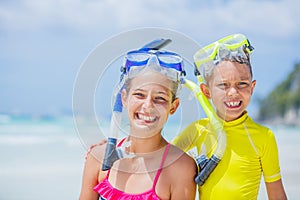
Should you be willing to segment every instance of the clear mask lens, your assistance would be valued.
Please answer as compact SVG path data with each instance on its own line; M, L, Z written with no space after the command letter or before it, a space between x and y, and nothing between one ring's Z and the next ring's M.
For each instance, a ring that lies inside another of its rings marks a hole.
M240 60L245 59L247 59L247 54L243 51L245 50L249 53L254 49L249 43L249 42L245 36L241 34L234 34L221 39L199 50L194 56L194 60L197 67L198 68L207 62L212 62L217 63L221 61L222 59L226 58L230 59L234 57L236 57Z
M147 68L151 69L164 75L174 81L179 81L181 74L185 74L183 68L183 60L178 54L171 52L162 52L156 51L152 52L148 51L132 51L127 54L125 58L124 70L124 74L128 74L128 77L131 78L135 77L136 75Z

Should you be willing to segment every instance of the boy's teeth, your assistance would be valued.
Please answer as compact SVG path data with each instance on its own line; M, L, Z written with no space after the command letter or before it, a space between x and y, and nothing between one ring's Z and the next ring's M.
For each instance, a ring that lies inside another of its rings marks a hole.
M231 107L234 107L239 105L241 103L238 101L234 102L227 102L226 104Z

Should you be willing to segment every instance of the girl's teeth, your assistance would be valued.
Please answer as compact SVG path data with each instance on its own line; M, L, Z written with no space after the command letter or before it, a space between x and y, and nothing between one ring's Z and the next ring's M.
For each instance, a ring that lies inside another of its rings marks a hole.
M147 121L154 121L155 117L147 116L139 114L139 118L142 120Z

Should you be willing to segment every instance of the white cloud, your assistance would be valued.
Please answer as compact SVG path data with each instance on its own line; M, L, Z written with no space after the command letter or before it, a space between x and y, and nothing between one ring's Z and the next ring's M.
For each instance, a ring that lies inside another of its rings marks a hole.
M269 89L274 86L274 82L282 79L292 66L290 63L299 58L297 47L300 41L300 14L297 10L300 6L300 1L296 0L214 0L206 1L192 0L188 1L184 0L173 1L169 0L47 0L40 1L36 0L15 0L13 1L0 1L0 32L2 45L0 58L6 67L1 67L1 73L11 72L1 82L3 96L18 94L19 98L13 98L7 101L3 107L15 107L16 99L22 99L23 104L19 103L20 110L31 110L35 108L41 109L45 105L35 105L29 108L27 104L32 98L20 98L20 96L28 96L33 93L32 82L40 82L39 87L34 87L34 90L46 91L40 88L56 88L58 84L63 86L60 93L71 89L72 76L71 65L75 65L81 61L96 42L100 42L113 34L133 28L149 26L162 27L180 31L196 40L200 45L204 45L228 34L239 32L246 34L256 48L254 56L255 66L255 74L264 81L266 73L273 72L272 79L264 82L262 86ZM53 80L45 71L49 73L62 71L69 76L57 76L57 85L53 84ZM66 97L64 102L58 100L54 103L64 107L70 100ZM55 96L56 90L52 89L50 94ZM276 73L274 69L280 69L280 73ZM44 97L53 101L53 97L47 98L45 93ZM39 72L41 77L36 76ZM22 90L26 87L30 89Z
M209 35L218 35L218 31L224 34L224 32L241 31L261 35L266 37L270 36L276 38L297 37L300 33L300 14L296 8L300 6L300 2L296 1L239 1L229 1L226 3L216 3L211 7L205 7L201 5L197 5L197 9L193 8L192 13L185 15L194 21L195 30L204 36L203 32ZM185 22L191 24L186 17Z
M15 4L4 4L0 10L1 25L3 30L33 30L50 27L62 27L78 29L79 31L92 30L119 29L130 28L140 26L158 26L191 31L201 35L210 34L217 34L218 30L223 30L220 32L230 32L230 30L239 30L249 32L254 32L275 37L294 37L300 34L299 10L300 2L296 0L274 1L248 1L244 0L218 1L212 1L206 4L197 1L191 2L183 0L175 1L167 0L163 1L157 0L129 0L125 1L111 0L101 0L103 1L89 0L74 1L70 0L49 0L39 1L25 0Z

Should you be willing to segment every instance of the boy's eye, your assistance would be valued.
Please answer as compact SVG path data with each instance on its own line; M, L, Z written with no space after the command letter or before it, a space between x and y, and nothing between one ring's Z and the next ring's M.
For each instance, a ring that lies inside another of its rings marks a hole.
M220 83L216 85L221 88L225 88L229 85L226 83Z
M239 88L244 88L249 86L249 83L247 82L239 82L238 85Z

